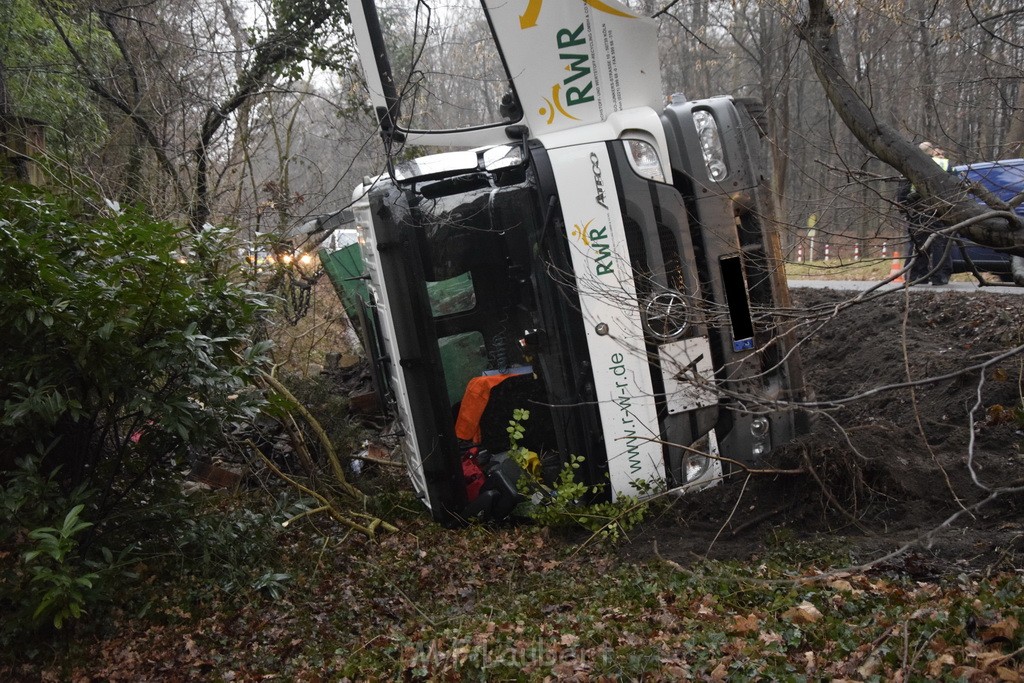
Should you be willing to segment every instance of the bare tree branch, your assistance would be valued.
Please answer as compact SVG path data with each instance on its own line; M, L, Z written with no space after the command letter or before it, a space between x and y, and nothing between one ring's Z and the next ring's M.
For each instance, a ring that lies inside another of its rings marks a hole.
M807 44L811 62L828 99L847 127L862 145L881 160L896 169L913 182L927 202L926 208L937 212L946 224L955 224L980 216L986 211L966 195L957 178L945 172L890 124L878 118L853 85L844 63L836 31L836 20L826 0L808 0L808 15L796 27L798 36ZM1005 249L1011 253L1024 256L1024 225L1019 217L1010 214L998 218L992 217L964 227L961 234L981 244Z
M45 11L52 24L74 60L79 71L84 77L86 86L98 96L124 113L143 136L155 155L160 166L167 174L177 197L184 203L188 197L177 169L168 156L164 143L141 111L137 103L130 103L105 86L100 78L90 69L87 61L71 40L52 7L44 4ZM105 22L105 26L121 52L122 56L128 61L123 49L123 43L110 23Z

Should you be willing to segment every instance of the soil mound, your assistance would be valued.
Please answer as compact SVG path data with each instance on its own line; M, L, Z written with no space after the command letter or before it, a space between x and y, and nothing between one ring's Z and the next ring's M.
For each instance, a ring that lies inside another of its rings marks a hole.
M683 563L697 557L751 559L768 551L775 543L810 539L850 551L854 562L868 562L945 525L942 531L898 560L922 574L945 571L954 566L987 567L1024 560L1024 495L1011 489L1024 486L1024 355L1006 353L1024 343L1024 297L985 293L929 292L898 293L830 315L846 295L830 290L794 290L794 302L801 310L822 316L798 329L807 384L815 405L812 432L775 452L765 468L806 470L805 474L733 475L725 485L681 498L635 537L629 552L655 552Z

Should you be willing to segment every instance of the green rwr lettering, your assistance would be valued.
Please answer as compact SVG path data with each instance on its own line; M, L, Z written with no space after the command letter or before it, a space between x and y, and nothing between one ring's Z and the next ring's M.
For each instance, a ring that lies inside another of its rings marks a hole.
M594 96L590 94L593 84L592 82L587 84L584 88L571 87L566 90L566 102L568 106L594 101Z
M591 243L596 253L596 260L599 261L610 260L612 255L610 245L606 244Z
M557 46L560 49L581 45L585 45L586 41L585 38L580 37L584 27L582 23L574 32L567 29L562 29L557 32L556 37Z
M566 70L572 72L570 76L564 79L563 83L568 84L580 78L590 74L590 68L584 65L588 59L588 54L579 55L563 54L559 56L563 60L572 60L571 64L566 66Z

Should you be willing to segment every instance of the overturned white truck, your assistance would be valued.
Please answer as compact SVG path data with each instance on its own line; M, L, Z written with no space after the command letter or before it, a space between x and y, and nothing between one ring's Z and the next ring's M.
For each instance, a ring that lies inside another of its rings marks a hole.
M671 488L707 482L721 475L721 459L752 464L804 429L789 402L801 398L802 384L797 355L775 312L789 300L759 159L761 143L752 105L725 97L689 101L662 95L655 23L612 0L483 0L479 3L502 68L499 119L441 130L418 127L406 117L418 68L415 45L402 51L403 69L393 71L388 33L398 21L367 0L350 5L360 58L385 145L393 152L411 144L466 149L389 163L388 173L368 180L354 192L366 288L360 304L365 339L375 367L378 390L402 429L404 454L416 490L437 520L504 516L517 504L518 467L501 452L509 450L508 421L516 407L531 410L524 439L550 477L570 454L585 457L579 475L611 498L649 491L651 482ZM419 2L413 25L424 34L450 10Z

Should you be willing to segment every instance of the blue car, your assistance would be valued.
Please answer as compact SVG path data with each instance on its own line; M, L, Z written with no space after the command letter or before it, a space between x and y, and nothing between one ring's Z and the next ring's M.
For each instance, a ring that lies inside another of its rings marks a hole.
M980 184L1003 201L1008 201L1024 190L1024 159L1011 159L999 161L974 163L955 167L953 171L970 181ZM952 272L988 272L996 275L1005 282L1013 282L1010 255L975 243L964 239L954 241L951 251ZM1024 203L1015 206L1015 212L1024 218Z

